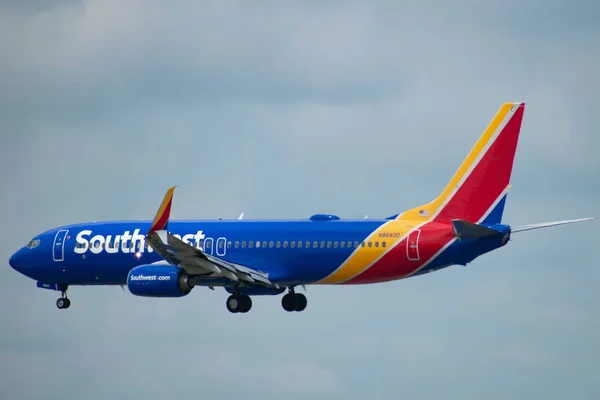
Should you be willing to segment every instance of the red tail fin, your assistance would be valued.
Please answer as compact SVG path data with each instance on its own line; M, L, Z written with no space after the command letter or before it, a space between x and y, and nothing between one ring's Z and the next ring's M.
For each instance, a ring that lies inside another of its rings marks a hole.
M509 186L513 163L525 107L525 103L504 103L491 122L441 194L432 202L405 212L398 217L398 219L427 221L432 220L447 221L458 219L474 222L482 221L494 208L501 200Z

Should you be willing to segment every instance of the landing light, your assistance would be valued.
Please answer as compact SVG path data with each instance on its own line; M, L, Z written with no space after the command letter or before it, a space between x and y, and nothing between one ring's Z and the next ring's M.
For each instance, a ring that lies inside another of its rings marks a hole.
M139 252L136 252L135 256L139 259L140 259L142 254L140 253L142 252L137 251Z

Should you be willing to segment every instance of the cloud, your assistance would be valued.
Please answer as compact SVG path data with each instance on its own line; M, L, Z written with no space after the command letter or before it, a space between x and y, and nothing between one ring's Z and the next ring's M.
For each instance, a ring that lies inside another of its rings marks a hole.
M247 218L305 218L316 212L333 212L344 218L385 217L430 200L438 194L503 101L528 102L504 220L513 225L599 214L597 180L600 169L595 118L598 101L598 6L592 2L457 2L267 2L159 2L67 1L5 2L0 7L0 132L1 255L6 259L35 234L52 227L79 221L152 217L166 187L178 183L173 212L175 218L237 217L243 210ZM185 299L142 299L115 288L71 287L72 307L65 313L54 309L55 292L36 289L34 283L7 267L0 271L0 286L9 305L0 311L4 329L0 333L0 398L70 398L93 397L196 398L201 394L230 398L320 397L503 398L514 396L595 398L600 391L596 377L600 326L593 317L598 306L595 222L512 236L510 245L471 264L400 282L358 287L308 287L308 310L291 314L281 311L280 298L257 298L250 314L227 314L224 291L196 290Z

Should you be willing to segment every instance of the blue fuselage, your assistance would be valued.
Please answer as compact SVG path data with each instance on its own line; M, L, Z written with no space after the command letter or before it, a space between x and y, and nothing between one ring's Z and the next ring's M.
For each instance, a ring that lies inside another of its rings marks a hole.
M340 267L364 243L370 242L361 251L381 252L386 240L369 236L388 220L344 220L324 221L300 220L296 221L208 220L204 221L173 221L168 225L171 233L208 254L267 273L271 281L284 285L311 284L323 279ZM70 225L48 231L33 239L37 242L34 248L24 247L11 258L11 265L20 272L40 282L67 285L121 285L126 283L129 271L136 266L162 261L161 257L146 244L144 238L151 221L116 221ZM481 254L500 246L500 243L491 243L466 241L453 243L421 270L419 274L455 264L465 264ZM200 279L199 284L219 286L220 280Z

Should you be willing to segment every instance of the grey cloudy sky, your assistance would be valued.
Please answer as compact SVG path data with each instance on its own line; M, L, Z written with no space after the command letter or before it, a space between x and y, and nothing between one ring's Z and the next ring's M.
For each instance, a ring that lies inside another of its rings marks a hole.
M504 220L512 225L600 214L598 180L600 172L598 124L594 122L600 103L599 5L595 2L541 1L304 1L40 1L5 1L0 4L0 172L1 257L6 260L35 234L58 225L91 220L152 218L167 186L178 184L173 211L174 218L236 217L242 211L252 218L304 218L316 212L331 212L347 218L384 217L428 201L440 191L501 104L506 101L528 102ZM0 270L2 297L0 339L0 399L248 398L325 398L352 399L402 397L414 399L599 398L600 345L598 241L595 222L515 235L509 246L468 265L405 281L361 287L309 287L307 311L289 314L282 311L279 298L257 298L250 314L232 315L225 310L226 292L197 289L184 299L143 299L111 287L70 289L73 306L66 312L55 309L56 292L42 290L7 266Z

